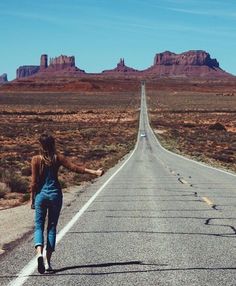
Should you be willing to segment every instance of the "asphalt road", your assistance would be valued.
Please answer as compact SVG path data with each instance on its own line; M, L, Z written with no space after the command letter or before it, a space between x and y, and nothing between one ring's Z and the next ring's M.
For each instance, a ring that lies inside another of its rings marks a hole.
M159 144L149 126L146 107L145 90L142 85L142 99L140 118L140 127L137 144L133 153L82 193L75 202L65 207L60 218L59 233L59 242L52 262L55 269L55 274L40 275L34 269L34 261L29 262L33 256L33 248L32 235L28 236L12 251L0 259L0 285L23 285L63 285L141 285L164 285L185 286L202 285L223 286L236 285L236 176L191 161L166 151ZM68 223L75 214L77 218L68 225Z

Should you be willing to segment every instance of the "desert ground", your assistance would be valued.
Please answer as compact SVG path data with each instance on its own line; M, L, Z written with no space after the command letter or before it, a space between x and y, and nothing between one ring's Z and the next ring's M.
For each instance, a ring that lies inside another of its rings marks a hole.
M186 81L181 84L180 80L164 81L150 84L147 93L151 124L158 138L166 148L180 154L184 154L196 160L208 163L209 164L236 172L236 86L235 81Z
M135 145L138 127L139 103L139 86L130 91L110 91L90 92L86 91L74 92L55 92L22 91L0 92L0 198L0 209L4 209L22 204L29 200L29 188L31 173L31 159L33 155L38 154L38 138L41 133L48 132L55 136L58 151L70 157L75 163L84 164L89 168L97 168L102 167L106 171L125 155ZM72 173L62 167L59 178L63 188L94 179L90 176Z

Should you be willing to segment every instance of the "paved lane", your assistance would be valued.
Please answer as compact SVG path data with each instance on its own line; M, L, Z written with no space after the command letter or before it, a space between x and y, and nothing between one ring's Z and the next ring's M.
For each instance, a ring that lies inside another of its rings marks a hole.
M206 167L167 152L161 147L155 138L149 126L147 115L145 92L146 87L142 86L142 99L140 119L140 127L137 145L135 151L123 167L119 169L122 163L116 167L84 192L79 201L72 204L70 208L65 209L61 217L60 228L75 214L80 211L82 206L111 175L117 172L101 191L79 219L69 230L57 246L57 250L52 262L57 272L50 275L39 275L36 271L29 276L24 285L156 285L199 285L236 285L236 257L235 253L236 219L236 177L232 175ZM0 268L2 266L1 285L7 285L30 258L32 238L28 238L15 251L5 258L7 265L0 261Z

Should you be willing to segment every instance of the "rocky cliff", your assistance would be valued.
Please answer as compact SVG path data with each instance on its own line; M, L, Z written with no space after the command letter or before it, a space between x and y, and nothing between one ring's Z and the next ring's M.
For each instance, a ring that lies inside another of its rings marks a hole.
M22 78L30 76L35 74L39 72L40 67L38 66L21 66L17 69L16 73L16 77L18 78Z
M63 72L65 74L66 72L71 73L71 72L80 73L84 73L84 71L80 69L75 66L75 57L73 56L68 56L62 55L58 57L52 58L50 58L49 63L48 65L48 56L44 54L45 55L41 55L40 62L40 66L22 66L17 69L17 79L22 78L37 74L45 75L45 72L47 75L51 75L59 72Z
M204 51L196 50L198 51L190 51L179 54L177 54L167 51L162 53L156 54L155 58L154 59L154 66L157 65L182 65L187 66L185 65L194 66L207 66L213 68L219 68L219 64L217 60L215 59L211 59L210 54Z
M48 69L55 70L61 70L71 68L75 68L75 57L73 56L69 56L61 55L61 56L53 58L50 58Z
M161 76L183 76L202 77L206 76L209 77L228 76L232 76L221 69L217 60L211 58L209 53L199 50L195 51L190 51L179 54L171 53L173 52L168 51L161 53L155 55L154 61L154 65L142 72L148 74L153 74Z
M105 70L101 73L106 74L118 74L133 73L137 73L138 71L132 68L125 65L125 62L123 58L121 58L119 63L118 63L116 68L109 70Z
M0 84L8 82L7 75L5 72L4 74L0 75Z

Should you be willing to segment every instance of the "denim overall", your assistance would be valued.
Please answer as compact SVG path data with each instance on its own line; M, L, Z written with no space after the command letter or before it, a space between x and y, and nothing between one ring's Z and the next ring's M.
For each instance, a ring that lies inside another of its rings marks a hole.
M60 212L62 205L62 194L61 187L58 180L55 176L55 172L53 170L53 166L45 166L45 182L40 191L35 198L35 234L34 232L35 247L40 246L44 246L44 228L46 216L48 211L47 241L47 250L54 251L56 242L56 228Z

